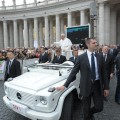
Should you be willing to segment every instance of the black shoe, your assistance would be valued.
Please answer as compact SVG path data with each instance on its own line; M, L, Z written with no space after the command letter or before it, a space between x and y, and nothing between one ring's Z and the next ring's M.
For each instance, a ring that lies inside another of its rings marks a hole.
M95 120L95 118L92 114L90 120Z

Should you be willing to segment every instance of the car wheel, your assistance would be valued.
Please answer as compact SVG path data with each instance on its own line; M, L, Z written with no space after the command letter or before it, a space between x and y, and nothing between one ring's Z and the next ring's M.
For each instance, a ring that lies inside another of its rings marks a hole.
M63 105L62 113L60 119L61 120L72 120L72 116L73 112L72 113L73 109L73 93L70 93L66 98Z

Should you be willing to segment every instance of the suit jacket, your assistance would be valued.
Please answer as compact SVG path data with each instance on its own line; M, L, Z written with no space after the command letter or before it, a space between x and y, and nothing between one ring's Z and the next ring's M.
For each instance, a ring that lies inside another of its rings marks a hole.
M14 78L20 75L21 75L21 71L20 62L15 59L14 59L11 65L9 72L9 77L8 76L8 72L9 60L7 60L6 65L6 71L5 72L4 81L7 81L8 77L9 78Z
M109 48L108 54L111 54L114 60L118 53L118 50L115 48L114 47L112 54L110 49Z
M101 58L102 56L105 63L106 70L107 72L108 80L110 80L110 74L113 73L114 73L114 59L112 55L111 54L107 54L106 62L104 59L103 53L99 53L101 56Z
M44 63L48 61L50 62L50 59L47 53L46 54L46 51L44 55L41 54L39 58L39 63Z
M57 56L54 56L52 63L57 63L61 64L66 61L66 57L62 55L61 54L59 59L58 60Z
M70 86L69 85L74 79L77 73L80 71L81 76L80 79L80 94L85 97L88 97L91 91L92 84L94 84L91 81L91 70L88 58L87 52L84 53L79 56L78 57L74 67L73 68L67 80L64 85L66 87ZM102 82L103 79L104 89L109 89L109 86L108 82L106 70L104 66L105 66L103 60L103 59L97 52L96 54L97 64L99 77L100 79L100 88L101 94L103 93Z
M75 64L75 63L77 59L76 57L74 60L74 57L70 57L69 60Z

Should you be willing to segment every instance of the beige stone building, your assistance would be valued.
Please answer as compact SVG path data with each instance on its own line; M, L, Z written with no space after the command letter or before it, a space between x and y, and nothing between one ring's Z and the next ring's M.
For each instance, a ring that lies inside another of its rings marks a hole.
M34 3L30 4L26 4L25 0L24 1L23 5L16 5L16 4L15 0L13 0L13 6L5 6L4 0L2 3L2 7L0 7L0 48L15 47L33 47L34 45L34 41L38 42L38 45L41 46L43 45L48 46L52 44L53 42L61 40L60 39L60 34L64 32L65 32L67 26L68 27L80 25L85 25L89 23L91 23L91 16L96 15L95 17L94 24L94 36L97 37L99 44L119 44L120 42L120 0L45 0L42 2L37 2L37 0L34 0Z

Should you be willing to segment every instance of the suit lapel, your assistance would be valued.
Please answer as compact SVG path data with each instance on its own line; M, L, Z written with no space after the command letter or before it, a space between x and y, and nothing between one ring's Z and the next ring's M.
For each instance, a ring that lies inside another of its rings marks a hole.
M100 64L97 52L95 55L96 57L98 70L99 70L99 62ZM99 71L98 72L99 74Z
M90 70L91 70L91 69L88 57L87 52L85 52L84 56L85 54L85 61L87 62L85 62Z
M15 60L16 59L14 59L11 64L10 70L13 66L15 61Z

